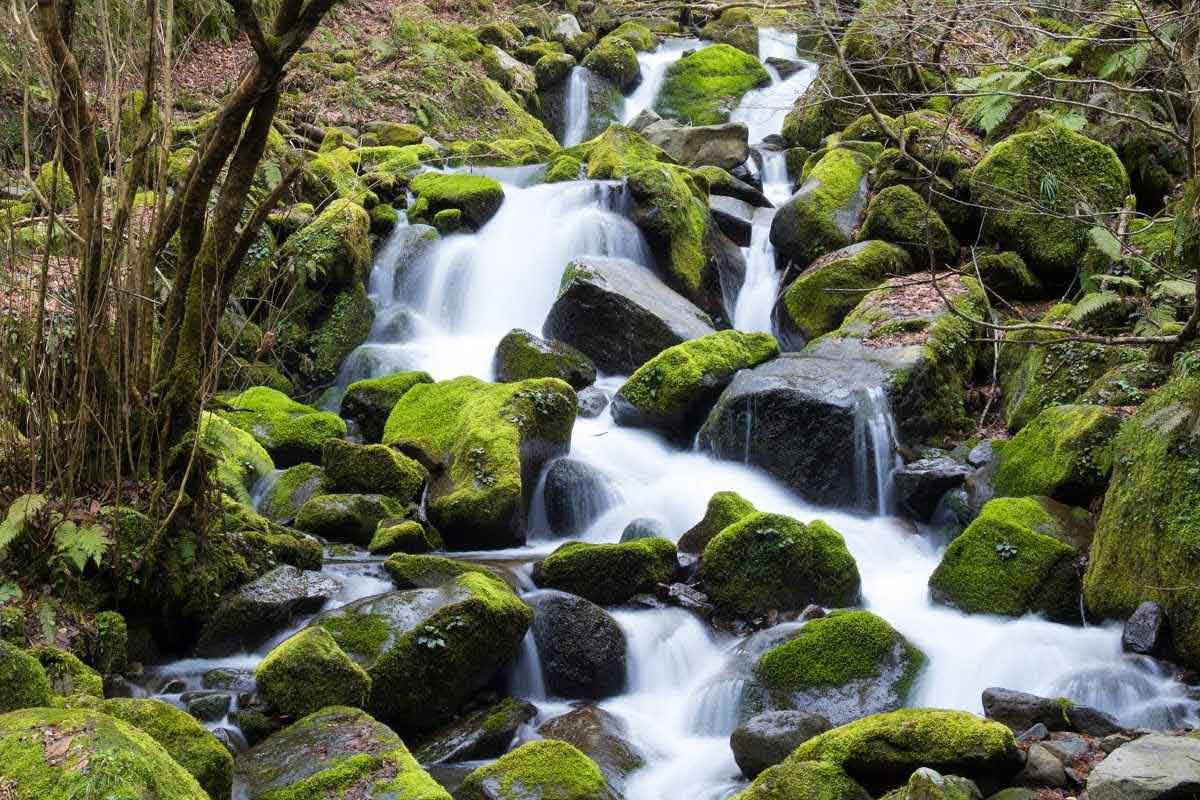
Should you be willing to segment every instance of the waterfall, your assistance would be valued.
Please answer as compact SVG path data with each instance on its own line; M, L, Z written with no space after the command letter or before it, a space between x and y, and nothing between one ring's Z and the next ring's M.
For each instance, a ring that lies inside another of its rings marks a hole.
M892 507L892 473L898 465L895 447L895 426L885 392L881 386L872 386L858 390L855 397L854 420L854 447L857 488L860 507L881 515L889 513Z
M758 209L753 219L750 246L744 249L746 264L745 278L734 307L733 321L735 329L748 332L772 332L772 314L778 294L780 277L776 264L776 251L770 241L771 224L775 213L775 209Z
M631 95L627 96L621 116L622 124L629 124L643 110L652 109L665 79L667 69L687 51L701 47L703 43L698 39L692 38L673 38L663 41L654 51L638 53L638 60L641 71L642 80Z
M587 132L589 121L588 72L585 67L575 66L568 77L569 82L565 98L563 147L571 147L584 141Z

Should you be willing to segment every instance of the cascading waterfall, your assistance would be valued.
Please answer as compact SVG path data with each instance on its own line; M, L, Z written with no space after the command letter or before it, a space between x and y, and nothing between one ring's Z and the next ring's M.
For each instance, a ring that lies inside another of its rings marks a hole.
M642 111L653 107L666 76L667 69L688 51L703 46L701 40L693 38L671 38L663 41L654 51L638 53L638 60L641 71L642 80L632 93L626 98L621 115L621 124L629 124Z
M563 146L570 147L583 142L587 132L589 121L588 72L585 67L577 66L572 69L568 79L569 83L565 96Z
M882 515L889 513L892 507L892 473L898 465L898 457L895 447L895 424L885 392L881 386L869 386L856 392L856 403L854 413L854 447L857 487L860 508Z

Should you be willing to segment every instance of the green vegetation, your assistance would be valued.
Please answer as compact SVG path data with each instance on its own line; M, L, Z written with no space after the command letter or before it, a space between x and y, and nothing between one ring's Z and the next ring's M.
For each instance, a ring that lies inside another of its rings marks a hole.
M419 554L442 548L443 543L435 531L429 530L416 520L381 520L368 546L369 553L385 555L399 553Z
M579 542L569 542L560 546L546 558L535 565L534 580L539 586L563 590L580 596L600 605L612 605L622 603L641 593L654 593L659 584L670 584L676 568L676 548L669 540L654 537L616 544L595 544Z
M904 185L895 185L886 188L876 194L869 203L858 238L862 240L878 239L898 245L911 255L915 264L925 267L956 263L958 254L958 242L935 210L931 209L915 191Z
M1108 448L1121 423L1121 416L1102 406L1064 405L1048 407L1031 420L1015 437L998 448L998 461L993 486L998 496L1024 497L1030 495L1046 495L1068 503L1085 506L1104 490L1111 467L1111 456Z
M673 118L690 125L707 125L725 122L742 97L750 90L768 83L771 78L757 58L727 44L713 44L683 57L670 66L655 105L655 110L663 116Z
M448 210L458 210L476 230L491 219L499 209L504 199L504 191L499 182L485 176L426 172L416 177L409 186L416 197L408 212L410 222L427 222L440 212Z
M526 743L491 764L481 767L468 775L456 795L461 800L487 800L492 797L504 800L520 800L532 791L542 800L608 800L612 795L597 764L567 742L545 739Z
M384 568L398 589L427 588L444 584L467 572L490 573L485 567L469 562L431 555L397 553L390 556L384 563Z
M614 33L603 38L583 59L582 66L610 80L623 92L633 88L642 78L636 50L627 38Z
M788 761L769 768L758 775L749 788L734 796L734 800L870 800L870 795L835 765L818 761Z
M699 554L717 534L741 519L757 512L756 508L748 501L735 492L729 491L713 493L707 504L703 518L680 538L678 545L681 552Z
M319 627L309 627L275 647L255 669L255 678L260 696L269 708L291 717L302 717L327 706L338 705L363 707L371 689L371 679L363 669L346 655L326 629Z
M827 151L808 172L800 189L781 209L772 227L771 241L787 255L799 263L807 264L820 256L851 244L851 233L857 222L856 210L862 202L867 172L871 163L869 158L855 150L839 147Z
M61 696L82 695L100 698L104 695L103 677L84 663L70 651L51 646L40 646L31 650L30 654L42 665L54 693Z
M6 641L0 641L0 713L26 708L50 705L53 690L46 673L40 662L31 655Z
M378 442L382 437L384 423L398 400L416 384L433 382L428 373L423 371L407 371L376 378L360 380L349 385L342 400L341 415L357 424L367 442Z
M255 387L242 392L221 396L224 407L215 413L236 427L252 435L271 455L277 466L286 467L305 461L315 463L320 461L322 447L327 440L344 438L346 430L345 422L331 412L324 412L292 400L280 392L266 387Z
M331 439L324 442L322 449L322 463L324 470L324 487L332 493L354 493L383 494L405 503L418 501L429 475L421 464L382 444L358 445L339 439Z
M388 496L376 494L318 494L306 501L296 513L295 526L304 531L334 541L345 541L365 546L370 543L380 522L388 518L403 516L406 510L405 504Z

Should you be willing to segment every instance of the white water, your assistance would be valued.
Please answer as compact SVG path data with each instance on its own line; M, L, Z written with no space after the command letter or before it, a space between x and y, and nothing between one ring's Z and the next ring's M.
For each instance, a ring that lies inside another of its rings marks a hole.
M855 439L854 446L859 508L872 509L879 515L884 515L892 510L892 473L900 464L895 445L896 436L894 422L886 396L881 386L871 386L858 391L854 419Z
M663 41L654 51L638 53L638 58L642 79L632 94L626 98L621 115L622 124L628 124L643 110L652 108L664 81L666 72L670 65L681 58L686 51L698 48L703 44L698 38L671 38Z
M589 104L587 71L585 67L575 66L568 77L569 82L565 102L563 147L571 147L584 141L589 123Z

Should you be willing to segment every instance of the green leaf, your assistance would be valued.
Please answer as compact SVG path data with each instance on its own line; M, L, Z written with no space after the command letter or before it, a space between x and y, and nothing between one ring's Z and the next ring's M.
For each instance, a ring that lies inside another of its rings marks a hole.
M1058 189L1058 180L1056 175L1052 173L1046 173L1042 178L1040 184L1040 194L1045 201L1052 203L1056 200Z
M1115 235L1109 230L1102 226L1094 226L1089 229L1089 237L1099 250L1111 261L1120 261L1122 253L1121 244Z
M11 581L0 582L0 606L10 601L22 599L23 593L19 585Z
M1046 59L1038 63L1034 68L1038 72L1049 72L1070 66L1074 58L1068 55L1062 55Z
M24 533L31 517L35 516L46 506L47 500L42 494L31 494L20 497L10 505L5 519L0 525L0 551L15 539Z
M99 566L110 544L108 534L102 526L94 524L79 526L68 520L59 525L55 532L55 544L60 555L80 572L91 562Z

